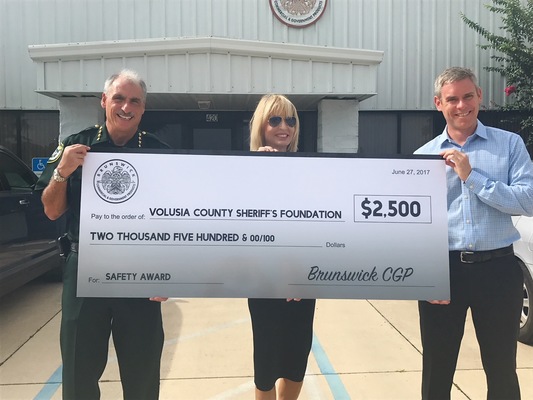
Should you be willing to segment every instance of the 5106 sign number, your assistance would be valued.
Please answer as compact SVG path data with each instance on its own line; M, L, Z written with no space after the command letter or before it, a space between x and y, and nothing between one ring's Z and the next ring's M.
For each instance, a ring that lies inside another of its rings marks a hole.
M376 195L354 195L354 218L355 222L408 223L431 223L431 196L410 196Z

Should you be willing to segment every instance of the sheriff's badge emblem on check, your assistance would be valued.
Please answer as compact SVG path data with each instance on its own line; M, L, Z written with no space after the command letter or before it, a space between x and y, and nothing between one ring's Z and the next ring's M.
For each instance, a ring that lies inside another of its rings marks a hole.
M97 169L94 175L93 182L96 193L105 201L111 203L122 203L128 200L134 195L138 188L139 180L137 172L133 166L127 161L118 159L114 159L106 162Z

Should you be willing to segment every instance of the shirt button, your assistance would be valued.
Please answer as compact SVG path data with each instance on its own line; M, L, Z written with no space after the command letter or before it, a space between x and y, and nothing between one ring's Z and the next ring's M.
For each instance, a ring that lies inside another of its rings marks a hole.
M466 220L466 223L469 224L472 222L470 220Z
M470 243L468 246L469 249L472 249L473 247L472 243L471 245Z

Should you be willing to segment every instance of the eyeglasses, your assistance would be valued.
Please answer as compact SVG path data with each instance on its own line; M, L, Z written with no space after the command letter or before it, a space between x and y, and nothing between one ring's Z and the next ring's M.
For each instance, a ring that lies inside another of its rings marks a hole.
M283 119L281 116L273 116L268 119L268 122L270 126L274 128L280 125ZM295 127L296 123L296 117L287 117L284 119L287 126L292 127L290 128Z

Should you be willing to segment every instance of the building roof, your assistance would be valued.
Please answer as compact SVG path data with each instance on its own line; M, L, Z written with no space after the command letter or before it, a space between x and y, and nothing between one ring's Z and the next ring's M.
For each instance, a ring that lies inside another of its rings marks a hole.
M383 59L382 51L330 47L210 37L170 38L33 45L28 47L29 55L38 66L38 92L56 99L67 97L100 97L105 79L123 68L135 69L146 80L148 88L147 109L160 110L176 109L183 110L214 109L221 110L253 110L261 96L266 93L282 93L289 96L299 110L315 110L319 100L326 98L363 100L377 93L377 68Z

